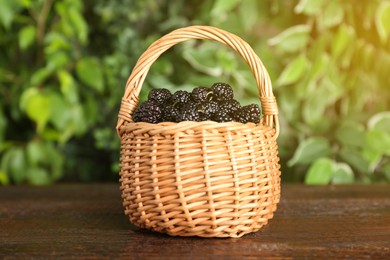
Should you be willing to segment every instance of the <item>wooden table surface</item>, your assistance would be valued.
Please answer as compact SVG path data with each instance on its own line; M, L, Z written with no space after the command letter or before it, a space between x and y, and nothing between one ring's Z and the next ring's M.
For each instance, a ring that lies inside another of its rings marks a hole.
M192 237L174 237L138 229L132 226L123 212L118 184L65 184L46 187L0 187L0 259L50 258L55 259L61 258L126 259L164 258L185 259L189 258L212 259L254 259L271 257L304 258L315 259L319 258L333 259L337 257L356 259L368 258L383 259L390 259L390 186L383 185L371 186L330 186L322 187L295 185L283 185L281 201L273 219L261 231L235 239L211 239Z

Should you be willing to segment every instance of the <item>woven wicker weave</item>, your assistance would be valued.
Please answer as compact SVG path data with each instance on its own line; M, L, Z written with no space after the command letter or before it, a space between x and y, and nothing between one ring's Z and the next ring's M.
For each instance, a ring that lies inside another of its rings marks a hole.
M190 26L169 33L152 44L140 57L127 82L121 106L117 128L121 141L121 163L120 182L125 213L132 223L140 227L177 236L228 237L238 237L258 230L272 218L280 197L280 167L276 139L279 132L278 111L269 76L260 60L249 45L237 36L217 28L206 26ZM175 123L167 122L155 124L141 122L133 123L132 115L139 101L138 97L144 80L150 67L160 55L175 44L192 39L214 40L228 46L241 55L250 67L256 79L263 113L260 123L256 125L251 123L243 124L234 122L218 123L210 121L198 122L183 122Z

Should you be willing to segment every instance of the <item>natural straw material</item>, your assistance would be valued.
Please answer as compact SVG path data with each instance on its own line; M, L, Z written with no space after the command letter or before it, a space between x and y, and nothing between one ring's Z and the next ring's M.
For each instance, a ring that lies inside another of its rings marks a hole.
M205 26L192 26L173 31L156 41L142 54L129 77L121 106L117 128L121 141L121 168L120 177L123 204L131 222L140 227L177 236L228 237L238 237L258 230L272 218L280 197L280 167L276 139L279 132L278 111L269 76L261 61L248 44L235 35L213 27ZM138 96L148 71L158 57L175 44L192 39L213 40L227 45L242 56L254 74L259 92L263 115L258 125L251 123L243 124L235 122L218 123L210 121L196 122L189 121L176 123L167 122L155 124L141 122L133 123L132 116L139 100Z

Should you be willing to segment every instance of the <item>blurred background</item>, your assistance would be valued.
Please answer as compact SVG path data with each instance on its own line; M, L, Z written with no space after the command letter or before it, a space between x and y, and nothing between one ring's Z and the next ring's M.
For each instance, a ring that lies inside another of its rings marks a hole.
M166 1L146 0L142 1L128 0L107 1L101 0L0 0L0 185L23 184L44 185L60 182L98 182L118 180L120 142L115 130L119 105L126 81L138 58L151 43L172 30L189 25L212 25L236 34L249 43L264 63L271 77L280 112L281 133L278 140L282 169L282 181L314 184L377 183L390 181L390 1L372 0L368 1L342 0L188 0ZM201 85L208 86L215 82L226 82L234 87L236 97L242 104L259 103L256 85L249 68L235 52L217 42L191 41L176 46L160 57L149 72L141 93L142 100L151 88L188 89Z

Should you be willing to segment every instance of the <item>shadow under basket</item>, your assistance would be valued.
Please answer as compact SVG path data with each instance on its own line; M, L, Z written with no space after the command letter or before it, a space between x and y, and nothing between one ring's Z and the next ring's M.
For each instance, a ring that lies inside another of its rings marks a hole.
M267 72L260 60L249 45L237 36L222 30L208 26L190 26L173 31L156 41L140 57L128 80L119 115L117 131L121 139L121 163L120 182L125 213L134 225L175 236L226 237L239 237L251 232L259 231L272 218L280 198L280 167L276 140L279 133L278 111L270 80ZM155 124L141 122L133 123L132 116L138 103L138 99L142 84L151 65L160 55L175 44L192 39L215 40L230 47L242 56L250 67L257 82L263 115L259 124L230 122L220 123L210 121L196 122L188 121L176 123L166 122Z

